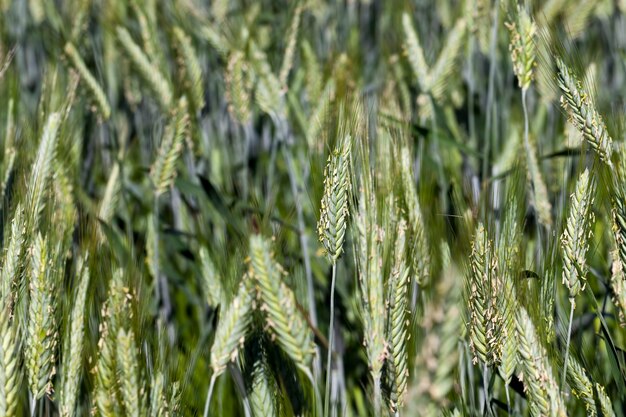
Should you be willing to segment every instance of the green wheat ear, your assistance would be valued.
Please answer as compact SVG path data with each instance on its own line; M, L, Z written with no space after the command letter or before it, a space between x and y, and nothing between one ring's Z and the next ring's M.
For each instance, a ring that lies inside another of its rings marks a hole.
M518 340L518 350L523 376L524 389L527 394L531 416L535 417L546 416L553 416L566 417L566 413L564 404L548 359L547 354L537 335L535 327L524 308L520 307L517 312L516 321Z
M2 313L0 316L0 415L7 417L17 417L17 411L20 400L20 390L22 375L20 367L20 345L17 330L17 322L12 318L9 307L5 302Z
M297 308L295 295L292 290L287 287L282 278L284 271L280 265L275 261L268 241L259 235L255 235L250 238L250 276L254 278L258 291L261 304L260 309L265 313L267 328L278 344L300 369L306 372L313 355L314 349L311 332L302 314Z
M350 177L351 137L348 135L341 139L330 156L324 174L324 192L321 204L320 218L318 224L318 235L332 263L335 263L342 253L349 212Z
M503 284L498 265L498 257L493 248L493 242L488 236L484 227L481 222L476 229L470 258L471 266L467 288L469 308L469 326L470 346L472 350L474 363L481 362L488 365L498 364L501 360L503 340L501 336L504 329L505 318L502 311L502 299Z
M47 242L41 235L37 235L31 248L31 260L29 281L30 297L28 307L28 317L26 345L26 365L30 392L34 399L39 399L46 394L51 395L53 377L56 372L55 366L58 334L55 319L56 302L55 297L54 272L52 271L54 264L51 259Z
M92 95L100 110L103 119L106 120L111 116L111 109L104 91L89 70L83 60L75 46L72 43L68 42L65 46L64 50L70 60L72 65L78 72L85 83L89 91Z
M176 164L182 152L185 140L189 134L189 123L188 104L184 95L179 101L175 114L170 124L166 127L158 153L157 158L151 168L150 175L155 188L156 196L159 196L167 191L172 185L176 177Z
M565 229L561 237L561 246L563 253L563 282L568 289L570 301L575 298L585 286L588 267L586 258L594 220L594 215L591 208L595 189L595 181L591 177L587 168L577 180L575 192L571 196L571 206Z
M70 322L67 328L63 349L64 362L61 374L60 409L62 417L70 417L75 415L75 410L79 392L82 369L83 350L85 339L84 333L87 292L89 285L90 277L89 268L87 264L87 257L83 258L78 259L77 268L77 277L78 281L76 295L70 317Z
M518 79L519 85L522 90L528 89L532 80L535 63L535 51L534 38L537 31L537 27L523 7L518 6L517 18L517 22L508 23L506 25L510 32L511 36L510 49L514 72Z
M243 345L252 317L252 313L254 306L254 298L249 277L245 276L239 285L238 292L220 319L216 330L213 344L211 348L210 359L211 368L213 369L214 375L219 375L224 372L229 362L234 361L236 358L239 350Z
M601 160L609 166L612 166L611 158L612 154L612 139L607 129L602 117L597 111L589 95L589 92L585 91L582 84L561 59L556 58L558 85L562 92L561 101L562 106L567 110L572 123L582 134L585 139L596 152Z

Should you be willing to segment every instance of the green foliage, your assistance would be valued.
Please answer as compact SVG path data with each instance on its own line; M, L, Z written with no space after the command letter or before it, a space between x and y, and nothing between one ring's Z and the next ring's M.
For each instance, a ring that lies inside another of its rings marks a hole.
M355 0L164 1L0 0L0 416L264 417L407 416L624 416L626 387L626 147L624 143L626 79L625 1Z

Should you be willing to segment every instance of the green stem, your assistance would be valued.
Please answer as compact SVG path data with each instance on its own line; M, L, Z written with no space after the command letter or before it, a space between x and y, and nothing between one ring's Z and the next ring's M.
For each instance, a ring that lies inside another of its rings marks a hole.
M575 302L573 298L570 298L570 305L571 303L569 322L568 326L568 330L566 344L565 357L564 364L563 375L561 383L561 391L563 391L565 386L566 380L568 363L569 349L572 327L573 316L575 307Z
M327 360L327 366L326 381L324 403L324 416L329 417L329 403L332 367L332 357L334 333L334 295L336 276L336 263L333 261L332 268L331 290L330 299L330 307L329 340Z
M205 405L203 417L208 417L209 415L209 407L211 400L212 394L214 387L216 379L217 374L215 373L214 373L211 378L206 400Z

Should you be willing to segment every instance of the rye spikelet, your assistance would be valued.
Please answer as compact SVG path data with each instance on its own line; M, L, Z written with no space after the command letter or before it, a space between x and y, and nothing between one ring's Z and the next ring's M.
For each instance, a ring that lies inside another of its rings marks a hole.
M287 90L287 80L293 64L294 57L300 24L301 15L303 9L303 5L298 5L295 9L288 32L286 37L287 41L279 74L279 80L284 89Z
M104 120L106 120L110 117L111 109L105 93L98 82L88 69L74 45L69 41L65 46L64 50L70 60L71 64L78 72L85 83L90 93L97 104Z
M252 68L257 77L257 80L254 98L257 104L262 111L269 115L282 115L284 111L283 94L280 82L273 72L268 60L268 58L264 51L260 49L254 42L251 47L251 57Z
M94 400L97 411L102 417L115 417L121 415L123 408L121 399L119 395L119 384L117 358L117 335L121 326L120 321L132 318L129 305L133 297L123 283L123 273L122 269L116 269L110 281L108 297L102 309L99 330L98 352L96 364L94 369L95 379L95 389Z
M185 86L190 100L191 107L195 112L199 112L204 106L204 94L205 96L201 67L190 38L185 33L180 27L174 27L173 32L179 55L179 63L183 68Z
M611 399L607 394L603 386L597 383L595 385L597 394L599 401L600 409L604 417L616 417L613 407Z
M612 299L618 311L620 325L623 327L626 326L626 277L624 274L624 268L618 250L612 252L611 259L612 257L611 277L610 284L613 291Z
M417 80L422 90L427 91L427 86L430 86L429 69L417 33L414 28L410 16L405 12L402 16L402 24L406 40L405 53Z
M524 7L518 5L517 18L517 22L505 23L510 32L511 39L509 47L514 71L518 79L519 87L523 90L527 90L531 84L535 62L535 53L534 38L538 29L535 24L531 19Z
M595 106L588 92L584 90L582 83L575 76L561 59L556 58L557 68L558 84L563 94L561 97L561 104L570 116L570 121L582 134L585 139L596 152L601 161L605 162L608 166L612 166L611 158L612 154L612 139L608 132L602 117L596 110Z
M451 82L450 81L456 67L458 58L465 39L466 31L466 24L465 19L459 18L447 36L445 41L444 46L432 68L428 78L429 84L427 90L438 103L444 100L449 94Z
M501 294L503 286L498 267L498 261L497 256L493 249L493 243L489 238L481 222L476 229L470 258L471 262L471 269L467 287L467 292L469 307L469 324L470 346L474 355L473 360L475 364L479 360L484 364L491 365L500 363L502 348L502 331L504 321Z
M223 373L228 363L236 359L239 350L243 345L252 316L252 311L254 307L254 298L249 277L244 276L237 293L220 319L215 332L215 336L211 351L211 366L215 375Z
M250 88L246 80L247 67L244 54L239 51L233 51L228 58L225 76L226 88L226 99L228 103L228 109L231 115L240 123L244 124L250 119Z
M57 331L55 319L55 282L53 268L53 263L49 256L47 242L45 238L38 234L30 250L29 294L27 335L25 356L29 387L33 399L39 399L45 394L52 395L52 379L56 372L55 367L55 362L57 342Z
M153 91L164 111L168 111L172 103L173 95L168 81L155 64L153 64L131 37L130 33L124 27L117 27L116 31L120 44L146 83Z
M12 319L10 311L6 303L0 318L0 415L7 417L17 417L17 409L20 402L21 371L20 366L20 356L19 351L20 345L17 330L17 323Z
M184 96L179 100L175 115L170 124L166 127L162 141L155 161L151 168L150 175L155 188L155 193L157 197L166 192L172 185L176 177L176 164L182 152L185 140L189 132L189 118L187 101Z
M401 176L405 202L407 209L407 214L412 236L412 247L411 259L413 271L418 284L423 285L427 284L430 273L430 255L426 238L425 227L421 208L413 176L412 161L410 150L407 146L403 146L400 151L400 156Z
M201 247L199 253L202 277L201 284L205 298L207 301L208 305L215 308L223 303L225 299L224 292L218 272L210 256L206 247Z
M297 308L295 296L283 281L282 276L284 272L282 268L273 258L269 242L260 235L255 235L250 238L250 276L253 277L259 293L260 309L265 314L267 327L271 334L278 344L300 369L306 370L314 352L314 347L312 343L312 335L304 318Z
M592 231L591 227L594 222L592 207L595 190L595 181L589 176L589 172L586 168L577 181L575 191L571 196L571 206L565 229L561 237L561 247L563 254L563 268L562 281L568 289L571 302L585 286L588 267L586 258Z
M407 351L408 328L407 305L409 273L410 269L406 261L406 239L405 232L407 225L403 219L398 222L396 241L394 247L395 254L394 261L389 280L390 291L389 298L389 309L388 338L390 346L390 360L391 377L390 407L393 413L403 406L407 389L407 383L409 375Z
M45 206L45 200L44 195L47 189L48 182L52 175L52 167L57 141L57 133L61 119L59 113L52 113L47 119L37 153L36 159L31 170L30 178L27 189L27 223L30 230L37 231L40 216Z
M247 388L249 392L250 406L254 417L277 416L277 407L276 400L277 396L274 378L268 366L263 348L255 344L258 351L254 353L256 357L251 365L251 372L247 379L249 381Z
M86 306L87 290L89 286L90 276L86 258L79 258L77 268L77 275L78 281L76 294L73 300L73 304L70 321L65 337L63 352L64 363L61 374L61 385L59 407L62 417L70 417L74 416L81 381L84 337L85 314Z
M342 253L349 212L350 178L351 137L348 135L339 141L335 149L329 157L324 174L324 192L321 203L320 218L318 224L318 232L319 240L323 245L330 260L334 264Z
M118 368L119 384L122 401L125 411L124 415L131 417L139 417L144 415L144 390L142 386L140 370L138 364L138 354L135 342L134 334L132 330L128 330L121 328L118 333L116 340L116 361Z
M419 415L427 417L439 417L442 409L448 406L448 397L455 384L455 373L459 363L459 336L462 332L462 315L459 307L460 291L458 283L462 278L454 265L448 264L443 270L441 279L437 281L436 290L433 299L426 304L423 317L420 324L424 336L419 349L415 365L415 383L410 385L404 415Z
M525 309L521 306L517 312L518 349L523 376L524 390L526 392L529 403L530 412L533 417L548 416L563 417L567 415L561 396L544 348L538 339L535 328Z
M21 270L21 260L25 242L25 226L22 206L19 203L14 212L13 218L11 222L11 235L5 252L0 275L2 293L1 294L0 305L9 306L13 305L12 295L16 289L16 280Z
M383 243L384 233L382 229L377 223L377 209L372 190L361 180L362 186L360 192L358 210L355 216L354 228L355 242L355 258L360 290L359 305L360 312L363 316L364 334L364 341L371 375L374 383L375 397L375 402L378 396L376 391L381 379L381 371L388 354L388 345L385 339L385 321L386 313L381 259L383 259Z
M552 207L549 199L546 185L542 175L539 162L537 156L537 150L535 142L531 137L525 144L527 168L528 172L528 180L530 185L531 195L531 203L536 213L539 223L545 227L549 231L552 227L552 214L551 216Z
M572 390L572 394L584 402L588 417L593 417L597 416L593 385L586 373L584 369L577 360L571 357L568 361L568 367L567 380Z

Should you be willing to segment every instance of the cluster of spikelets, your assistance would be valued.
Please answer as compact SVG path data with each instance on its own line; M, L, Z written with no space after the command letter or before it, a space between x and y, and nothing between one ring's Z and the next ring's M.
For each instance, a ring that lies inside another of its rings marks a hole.
M0 2L6 29L0 29L0 91L9 98L1 103L0 187L3 249L0 258L0 416L193 416L494 415L500 413L540 416L589 415L611 417L624 403L623 329L626 319L626 152L612 123L606 123L592 81L607 74L591 69L582 77L547 31L561 22L585 46L588 20L606 18L608 5L570 0L538 2L438 1L427 14L376 2L298 1L284 8L265 0L254 4L217 0L207 6L181 1L167 5L151 0L140 2ZM547 111L557 91L565 118ZM5 51L5 38L20 45L16 53ZM581 137L581 148L558 150ZM626 2L617 2L614 13L626 13ZM24 36L25 21L36 36ZM576 135L563 141L559 129ZM518 90L522 101L508 100Z

